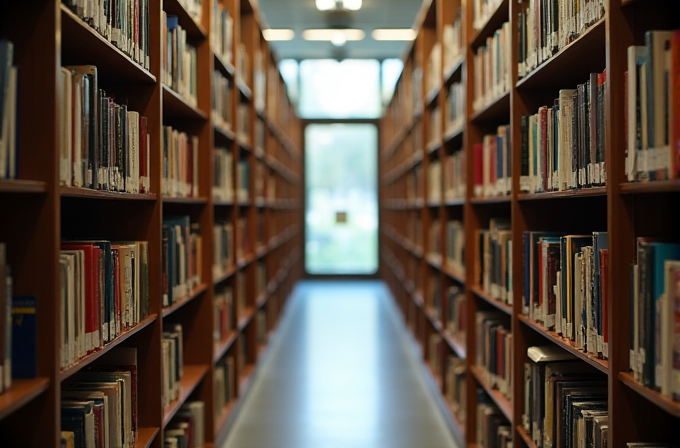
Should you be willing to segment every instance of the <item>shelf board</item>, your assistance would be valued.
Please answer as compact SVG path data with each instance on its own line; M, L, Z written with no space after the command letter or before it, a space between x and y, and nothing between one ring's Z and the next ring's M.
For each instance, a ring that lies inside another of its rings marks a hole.
M268 296L264 291L257 296L256 301L256 305L255 305L257 309L261 308L266 304L268 297Z
M228 76L233 78L235 74L235 68L233 64L224 60L213 48L211 50L213 54L214 58L215 65L214 63L215 68L219 70L224 74Z
M249 152L252 152L252 147L248 141L241 136L237 134L236 137L236 141L239 147Z
M429 307L424 307L424 312L427 318L431 324L438 333L441 333L443 330L442 322L441 321L435 314L433 310Z
M440 207L441 203L439 202L433 201L429 201L425 203L428 208L436 208Z
M605 18L602 18L571 43L540 65L530 73L517 82L517 89L537 89L567 85L575 85L574 83L586 82L588 74L597 70L602 71L603 65L605 54L606 35ZM570 69L565 70L566 66Z
M157 199L158 195L153 193L149 194L137 194L114 192L103 191L86 188L81 188L62 186L60 189L60 194L62 198L80 198L95 199L118 200L141 201L147 201L152 202Z
M236 404L237 400L233 399L221 410L220 415L216 418L214 427L215 429L215 435L217 436L220 432L227 421ZM209 446L206 443L206 448ZM214 438L217 439L217 437Z
M224 272L219 276L213 279L213 284L216 285L222 283L227 280L231 277L237 272L237 266L233 266Z
M465 284L465 275L461 273L456 271L452 268L447 265L443 265L441 269L444 274L458 282L462 284Z
M425 257L427 263L432 267L438 269L442 270L442 259L441 255L435 254L427 254Z
M510 90L493 101L488 105L483 107L472 115L471 121L475 122L498 121L505 117L508 122L510 119Z
M204 121L208 119L208 115L203 111L194 106L190 105L182 96L164 83L162 87L163 95L163 115L172 117L190 119L200 121Z
M550 199L563 198L597 197L606 197L607 193L607 187L595 187L593 188L587 188L574 190L556 191L542 193L528 194L521 194L517 197L519 201L529 201Z
M69 62L76 62L80 64L92 64L97 66L98 76L113 79L119 82L128 81L151 84L156 83L156 77L115 46L82 20L62 3L60 7L61 11L61 38L62 60Z
M22 407L41 394L46 391L50 383L49 378L38 378L34 379L13 379L11 387L2 394L0 394L0 420L11 414Z
M442 331L442 336L451 349L455 352L456 356L464 361L466 358L466 349L465 345L456 339L451 336L447 329Z
M160 428L138 428L137 439L135 443L133 444L133 448L150 448L153 442L160 431Z
M518 433L528 448L537 448L537 447L533 441L531 436L529 435L524 427L520 425L517 425L516 428L517 433Z
M234 199L229 200L213 199L213 206L227 207L236 205Z
M251 383L252 375L254 373L255 367L253 364L249 364L244 367L242 372L239 378L239 396L241 397L244 395Z
M248 101L252 100L252 91L245 82L245 81L238 76L236 78L236 85L242 96L244 96Z
M443 140L444 144L448 144L448 143L453 141L459 139L459 137L462 137L465 130L465 126L463 125L446 131L443 137Z
M478 285L474 285L469 288L476 296L503 312L510 316L512 315L512 306L502 302L490 296Z
M205 282L195 288L186 296L173 303L172 305L163 308L162 317L164 318L175 312L177 310L198 297L202 294L207 291L208 286Z
M437 140L439 141L434 141L429 143L426 148L426 151L428 155L432 155L434 153L442 147L442 140Z
M418 308L422 308L424 305L424 300L421 292L417 291L416 291L412 293L412 298L414 302Z
M62 382L67 379L75 373L79 371L104 355L123 342L152 324L157 319L158 315L156 314L152 314L124 333L123 333L103 347L96 351L85 356L79 360L72 366L65 369L58 374L59 381Z
M443 388L442 380L440 376L436 373L431 364L429 361L425 361L425 365L427 370L430 375L431 379L434 383L438 391L441 391Z
M469 203L476 205L493 204L497 204L510 203L512 198L512 197L508 195L506 196L482 197L472 198Z
M635 392L648 400L675 418L680 418L680 402L675 401L668 397L664 396L660 393L646 387L634 379L633 374L629 372L619 372L618 377L620 381Z
M455 199L445 199L444 204L444 206L463 206L465 203L466 199L464 198L459 198Z
M217 363L221 359L223 358L226 353L234 344L239 333L235 331L231 331L226 337L221 340L214 343L213 356L213 363Z
M519 315L518 317L520 321L537 332L553 342L569 353L593 366L605 374L609 374L608 360L596 358L581 351L576 348L573 342L552 331L547 330L544 326L534 321L523 315Z
M0 194L8 193L29 194L43 194L47 192L47 182L26 180L16 180L0 180Z
M460 56L449 68L444 71L444 85L447 85L451 83L454 77L462 68L465 61L465 56Z
M430 108L434 106L436 104L434 104L438 98L443 86L441 83L433 88L429 91L425 98L425 103L427 108Z
M169 423L206 375L209 370L209 365L183 365L183 377L180 381L180 394L179 398L171 403L164 411L163 424L164 429Z
M680 192L680 179L673 179L675 180L640 182L620 183L620 190L621 194L639 194L662 193L676 193Z
M245 327L251 322L255 314L255 308L251 306L240 312L238 319L237 327L239 332L242 332Z
M191 197L172 197L164 196L162 200L164 204L174 204L197 205L207 205L208 199L204 197L197 197L199 198Z
M219 136L225 139L230 141L234 141L236 138L235 132L228 127L215 124L213 124L214 133Z
M164 0L162 4L163 6L163 10L169 15L173 15L178 17L178 21L181 27L186 30L187 36L194 39L204 39L208 36L202 25L195 20L178 0Z
M502 24L508 20L509 14L509 0L503 0L499 5L494 12L492 12L484 25L477 32L471 40L471 47L475 49L485 43L487 37L492 36L495 31L502 26Z
M276 279L272 279L268 284L267 287L267 291L269 295L273 294L276 290L278 286L278 281L277 283Z
M486 381L483 369L477 366L470 366L470 369L477 381L485 390L495 403L504 415L508 421L512 423L512 404L510 400L502 394L499 390L492 388L490 384Z

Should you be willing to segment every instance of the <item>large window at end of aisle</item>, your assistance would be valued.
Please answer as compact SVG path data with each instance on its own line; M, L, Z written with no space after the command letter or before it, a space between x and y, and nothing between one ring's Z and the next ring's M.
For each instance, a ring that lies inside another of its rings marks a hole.
M359 274L374 274L378 268L378 223L377 154L378 134L377 127L372 124L311 124L306 127L305 134L306 233L305 264L307 273L319 275Z
M372 59L360 60L351 59L340 61L330 59L304 60L300 62L299 72L300 80L300 92L299 113L302 118L324 119L331 118L378 118L382 115L381 95L380 62Z

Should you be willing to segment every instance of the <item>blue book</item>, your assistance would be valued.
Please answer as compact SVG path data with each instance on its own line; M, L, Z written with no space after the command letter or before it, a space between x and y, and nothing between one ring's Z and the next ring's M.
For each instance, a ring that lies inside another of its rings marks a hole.
M37 327L36 322L37 300L37 296L33 295L17 295L12 298L12 378L36 378L37 374Z

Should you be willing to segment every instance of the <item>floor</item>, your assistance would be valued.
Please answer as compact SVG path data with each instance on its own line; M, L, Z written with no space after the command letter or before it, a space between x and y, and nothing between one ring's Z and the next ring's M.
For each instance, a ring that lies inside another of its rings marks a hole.
M426 382L423 369L414 352L395 305L381 282L308 282L299 285L276 336L252 386L243 403L223 448L451 448L457 446L438 406L432 387Z

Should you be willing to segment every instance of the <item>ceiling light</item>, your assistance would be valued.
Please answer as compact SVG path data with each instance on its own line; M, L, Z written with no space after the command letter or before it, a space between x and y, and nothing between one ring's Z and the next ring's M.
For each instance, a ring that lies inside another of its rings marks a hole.
M263 32L264 39L268 41L289 41L295 38L295 32L291 29L264 29Z
M372 32L372 36L374 40L385 41L410 41L414 40L416 36L416 32L411 29L376 29Z
M310 41L320 41L341 42L344 37L345 42L350 41L360 41L364 39L365 35L364 31L357 29L309 29L304 31L303 32L303 39Z
M340 10L347 10L356 11L362 8L362 0L315 0L316 8L321 11Z
M345 34L341 31L335 31L331 37L331 42L334 46L339 47L343 46L347 43L347 38Z

